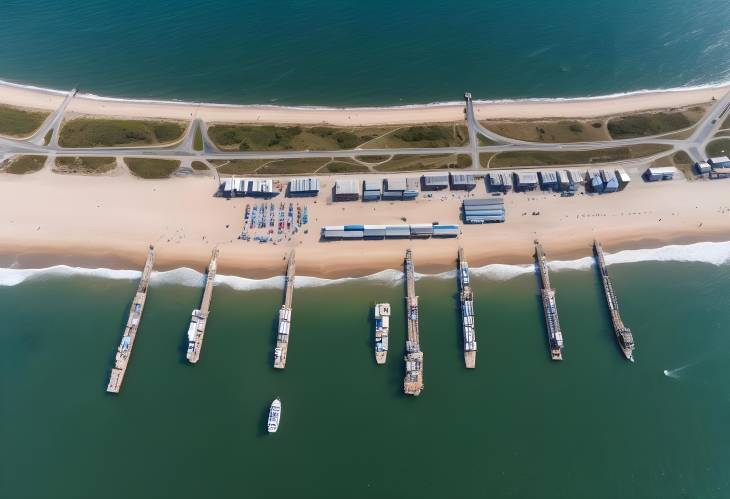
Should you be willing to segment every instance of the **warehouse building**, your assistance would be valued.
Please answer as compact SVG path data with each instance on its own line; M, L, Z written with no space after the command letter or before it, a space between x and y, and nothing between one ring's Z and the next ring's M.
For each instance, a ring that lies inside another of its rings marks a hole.
M615 172L619 185L618 190L620 191L624 190L631 180L630 176L628 174L625 170L621 169L617 169Z
M697 174L701 175L705 174L710 173L710 172L712 168L709 162L703 161L699 161L694 164L694 168Z
M320 182L318 178L312 177L305 177L303 178L295 178L291 180L290 179L288 192L290 197L313 196L317 196L320 189Z
M571 180L568 170L560 170L556 172L558 189L562 191L570 192L575 191L575 184Z
M512 182L511 175L507 173L501 173L495 172L493 173L488 173L487 178L487 190L490 191L509 192L512 188Z
M427 191L446 190L449 186L449 174L439 174L437 175L423 175L421 178L421 186L422 190Z
M587 189L592 192L597 193L603 193L604 189L604 183L599 170L589 170L587 174L588 181L587 182Z
M553 190L557 189L558 185L558 180L556 172L552 171L540 171L539 173L542 190Z
M321 234L323 239L334 240L369 239L398 238L419 238L440 237L457 237L459 234L459 225L453 225L432 224L388 225L366 225L352 224L354 225L334 226L326 226L322 228Z
M538 178L537 173L531 172L515 172L514 175L514 187L515 191L526 191L535 190L538 186Z
M382 200L413 200L418 196L419 190L419 178L412 178L396 177L394 178L386 178L383 185Z
M726 156L722 156L720 157L716 157L708 159L707 163L714 169L719 168L730 168L730 159Z
M227 197L241 197L245 196L270 198L277 194L273 187L273 179L249 179L232 177L225 180L220 184L219 191L222 196Z
M617 178L614 172L610 170L601 170L600 175L603 182L603 193L610 193L618 191L619 187L619 183Z
M650 182L657 181L672 180L677 172L677 169L674 167L650 167L645 171L644 176L645 180Z
M358 182L353 179L337 179L333 191L333 201L355 201L359 199L359 195Z
M465 190L469 191L474 189L476 186L476 180L473 174L463 174L459 173L457 174L451 173L449 176L450 181L451 189L458 190Z
M376 201L381 199L381 181L377 180L363 180L363 188L362 201Z
M480 199L465 199L462 203L464 223L476 224L481 223L505 222L505 216L504 201L502 197L498 198Z

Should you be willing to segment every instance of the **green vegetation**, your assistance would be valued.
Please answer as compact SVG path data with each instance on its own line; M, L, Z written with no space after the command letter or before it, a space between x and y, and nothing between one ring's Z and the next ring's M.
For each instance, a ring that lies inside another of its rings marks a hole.
M175 160L144 158L125 158L124 161L132 173L136 176L146 179L159 179L168 178L173 172L177 170L180 165L180 160Z
M413 155L397 156L390 160L382 164L372 167L378 171L414 171L453 168L467 168L471 166L471 156L463 154L447 154L445 155Z
M58 157L55 162L56 170L65 173L98 174L104 173L116 169L116 160L112 157Z
M0 134L9 136L18 137L28 136L38 129L50 113L42 111L35 111L4 105L0 105Z
M49 144L52 137L53 131L53 129L49 129L47 133L45 134L44 139L44 146L46 146Z
M607 141L611 139L604 127L602 122L594 120L566 120L559 120L495 121L486 121L481 123L488 129L505 137L532 142L557 143L586 142L591 141Z
M705 113L705 107L695 106L686 109L667 112L646 113L623 116L609 119L607 127L612 139L624 139L659 135L687 128L697 123Z
M430 125L402 127L377 139L373 140L365 145L364 148L413 148L424 147L431 148L460 146L468 143L468 130L466 125L453 123L453 124Z
M389 129L371 127L363 128L337 128L321 126L313 127L261 125L213 125L208 130L209 136L215 145L224 150L257 151L302 150L329 150L352 149L389 131Z
M9 164L5 169L5 172L13 174L24 174L37 172L42 169L47 158L46 156L36 155L28 155L26 156L18 156L11 160Z
M714 140L708 144L706 148L706 152L709 157L724 156L730 155L730 138Z
M714 135L716 136L714 137L721 137L730 136L730 130L726 130L722 131L720 131Z
M185 127L179 122L125 120L77 118L64 124L60 131L59 145L63 147L103 147L157 145L173 142L182 136Z
M204 171L209 170L208 166L204 162L200 161L193 161L190 166L194 169L192 170L200 171Z
M343 161L336 161L329 163L324 167L324 171L331 173L355 173L366 172L370 171L367 166L355 163L351 163Z
M494 141L480 134L477 134L478 141L480 146L488 146L497 145L497 142Z
M678 151L672 156L672 160L674 164L679 170L683 172L686 178L691 180L691 179L695 178L696 174L693 167L693 162L689 156L685 151Z
M725 129L726 128L730 128L730 115L729 113L727 117L726 117L724 122L722 123L721 128Z
M245 159L237 159L235 160L212 160L211 163L217 167L219 173L231 175L241 175L247 173L252 173L263 165L271 161L272 160L253 159L249 160Z
M480 163L481 167L487 168L489 166L489 162L491 158L495 156L498 153L489 152L485 152L487 153L480 153L479 155Z
M201 126L196 126L196 129L194 133L194 138L193 147L195 151L203 151L204 147L202 131L200 127Z
M321 168L324 164L329 162L331 158L309 158L305 159L286 159L270 161L259 169L256 173L265 174L290 174L313 173Z
M491 161L490 168L503 168L517 166L544 166L603 163L651 156L672 149L669 145L641 144L634 146L609 148L596 150L578 151L511 151L498 153Z
M372 156L357 156L356 159L363 162L368 163L377 163L385 161L391 158L393 156L389 155L376 155Z

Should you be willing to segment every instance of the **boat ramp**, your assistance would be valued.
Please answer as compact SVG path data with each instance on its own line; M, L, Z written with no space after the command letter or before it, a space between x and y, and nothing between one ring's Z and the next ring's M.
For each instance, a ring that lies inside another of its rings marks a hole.
M541 282L541 296L546 324L550 352L552 360L563 360L563 338L560 326L555 296L555 290L551 287L546 259L543 249L540 243L536 239L535 244L535 255L539 269Z
M219 253L218 248L215 248L212 253L211 259L207 269L206 281L200 308L193 310L192 315L187 334L188 340L188 345L186 357L191 364L197 363L199 359L202 347L212 296L213 288L217 270L217 260Z
M404 264L407 289L406 303L407 319L407 334L405 362L404 394L418 396L421 392L423 388L423 354L420 349L418 306L418 297L415 293L415 280L413 263L412 258L412 252L408 248L406 255Z
M464 358L466 368L475 368L477 345L475 330L473 293L470 284L470 272L468 264L465 258L463 248L459 248L458 253L458 267L460 291L460 301L464 342Z
M295 254L292 250L288 260L287 271L285 283L285 297L284 302L279 311L279 319L277 333L277 340L274 355L274 368L279 369L284 369L286 364L288 345L290 337L292 306L293 292L295 273Z
M630 329L624 325L620 315L619 307L615 292L607 269L602 248L598 241L594 241L593 249L598 266L604 292L614 331L618 344L627 360L634 361L633 356L633 351L635 347L632 333Z
M150 245L146 261L138 287L130 308L128 319L125 328L122 339L118 347L115 357L115 364L111 371L110 377L107 388L107 392L114 393L119 393L125 376L134 343L141 319L146 299L150 278L154 263L155 257L155 251L153 246Z

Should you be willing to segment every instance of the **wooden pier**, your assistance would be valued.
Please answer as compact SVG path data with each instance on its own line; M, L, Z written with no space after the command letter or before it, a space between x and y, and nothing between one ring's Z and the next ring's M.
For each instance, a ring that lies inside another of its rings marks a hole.
M475 330L473 294L470 284L470 273L468 263L465 258L463 248L459 248L458 253L458 267L460 290L460 301L464 342L464 358L466 368L475 368L477 345Z
M597 262L607 305L610 313L613 329L620 348L627 360L633 361L633 351L635 347L632 333L630 329L624 325L620 315L619 307L615 292L607 269L602 248L598 241L594 241L594 252Z
M410 395L419 396L423 388L423 354L420 349L418 306L418 297L415 293L415 282L414 269L412 259L412 252L408 248L406 255L404 264L407 289L406 304L407 320L407 334L405 362L404 393Z
M212 296L213 288L217 270L217 260L219 253L218 248L215 248L212 253L211 259L207 269L206 281L200 308L193 310L192 315L187 334L188 338L187 359L190 363L194 364L198 362L201 352Z
M146 299L151 274L153 267L155 256L154 246L150 246L147 258L137 290L132 303L122 339L118 347L115 357L115 364L111 371L110 377L107 388L107 392L116 393L120 391L126 372L141 319Z
M551 287L547 265L543 249L539 242L535 240L535 256L539 267L541 282L541 296L544 312L549 343L550 352L552 360L563 360L562 354L564 345L559 320L555 296L555 290Z
M286 364L288 345L290 337L292 308L293 291L295 274L295 254L292 250L288 260L285 288L285 297L284 302L279 312L279 318L277 334L277 341L274 354L274 368L280 369L284 369Z

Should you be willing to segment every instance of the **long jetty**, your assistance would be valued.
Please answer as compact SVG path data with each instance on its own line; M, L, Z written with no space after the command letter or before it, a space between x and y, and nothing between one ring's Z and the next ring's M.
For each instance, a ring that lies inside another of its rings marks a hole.
M420 349L418 306L418 297L415 293L415 283L414 268L412 258L412 252L408 248L406 255L404 264L407 289L406 304L407 318L407 334L405 362L404 393L410 395L419 396L423 388L423 354Z
M147 258L137 290L131 305L127 323L120 343L115 356L115 364L111 371L110 377L107 388L107 392L114 393L119 393L124 379L141 319L146 299L149 282L154 263L155 255L154 247L150 245Z
M459 278L460 290L460 300L462 319L462 325L464 341L464 358L466 368L475 368L477 345L475 330L475 320L473 294L470 284L470 273L468 263L465 258L463 248L459 248L458 253Z
M279 318L277 334L277 340L274 355L274 368L280 369L284 369L286 364L288 345L290 337L292 307L293 291L295 275L295 252L292 251L288 260L285 288L285 297L284 302L279 311Z
M544 312L549 343L549 347L552 360L563 360L562 352L564 347L562 334L560 326L555 296L555 290L551 287L548 269L543 248L539 242L535 240L535 254L540 273L541 283L541 296Z
M187 334L188 338L187 359L190 363L194 364L198 362L201 352L212 296L213 288L217 270L217 260L219 253L218 248L215 248L212 253L211 259L207 269L207 273L205 286L201 302L200 308L193 310L192 315Z
M598 241L594 239L594 252L598 265L606 302L610 313L613 329L620 348L627 359L633 362L633 351L635 347L633 336L631 330L625 326L621 318L617 298L606 265L602 248Z

